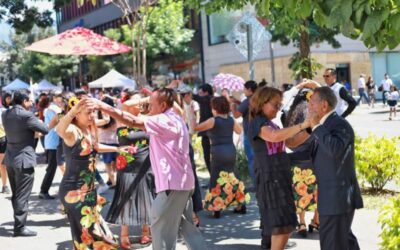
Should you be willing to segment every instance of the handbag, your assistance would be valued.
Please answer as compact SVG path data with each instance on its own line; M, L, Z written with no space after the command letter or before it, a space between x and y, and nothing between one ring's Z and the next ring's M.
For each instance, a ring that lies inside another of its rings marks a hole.
M378 87L378 91L381 92L383 91L383 86L382 85Z

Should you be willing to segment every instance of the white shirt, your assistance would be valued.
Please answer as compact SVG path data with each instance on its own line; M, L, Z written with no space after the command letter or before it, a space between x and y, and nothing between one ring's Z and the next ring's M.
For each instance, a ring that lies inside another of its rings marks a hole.
M383 91L390 91L390 88L393 84L392 80L389 78L387 79L383 79L381 82L382 87L383 85Z
M357 85L359 89L361 88L365 88L365 81L364 77L360 77L357 82Z
M335 110L331 110L331 111L324 115L320 120L319 124L318 124L312 128L312 132L313 131L318 127L324 124L327 119Z
M188 123L189 129L189 134L194 134L194 129L191 125L190 121L191 119L195 119L197 118L193 116L196 115L192 113L192 106L195 113L199 111L200 110L199 105L196 101L192 100L190 104L187 104L187 103L183 101L184 107L185 121L187 125Z

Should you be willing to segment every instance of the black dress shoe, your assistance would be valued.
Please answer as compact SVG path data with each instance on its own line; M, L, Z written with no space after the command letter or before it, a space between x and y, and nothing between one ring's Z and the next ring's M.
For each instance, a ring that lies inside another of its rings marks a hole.
M37 235L37 233L36 232L29 229L25 227L24 227L20 229L14 229L14 237L32 237Z
M50 195L47 193L40 193L39 196L40 199L49 200L55 199L55 197Z

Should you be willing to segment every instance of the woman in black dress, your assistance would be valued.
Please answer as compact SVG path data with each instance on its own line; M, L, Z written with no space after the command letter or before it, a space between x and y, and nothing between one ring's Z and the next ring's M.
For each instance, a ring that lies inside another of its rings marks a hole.
M107 222L121 225L121 247L124 249L130 249L129 232L129 226L142 226L142 231L141 244L147 244L151 242L150 231L150 212L151 206L155 198L154 187L155 189L154 178L150 168L149 149L149 137L144 131L123 126L117 129L118 140L120 146L126 146L133 145L134 149L130 154L122 153L117 158L117 183L112 203L106 218ZM123 104L123 109L131 113L136 116L139 115L140 109L136 106L132 106L128 107Z
M234 119L228 115L230 111L229 103L225 97L216 97L211 100L211 105L214 117L211 118L199 124L195 124L194 119L191 122L195 131L207 131L207 135L210 139L211 143L211 159L210 178L209 191L206 197L206 204L209 199L207 198L210 193L215 193L214 189L219 185L217 182L221 172L225 172L229 174L233 174L235 168L236 154L236 149L233 143L233 132L240 134L242 129ZM214 217L219 218L220 216L220 211L225 207L221 201L218 209L213 206L205 207L206 210L214 211ZM235 203L236 198L236 194L233 194L235 198L233 198L233 204L244 204L244 201ZM245 211L245 207L239 206L237 211ZM221 191L216 190L219 194ZM244 196L244 190L242 190ZM224 204L227 205L226 201Z
M257 183L257 189L256 194L260 211L262 232L263 237L271 237L272 241L271 250L283 250L289 238L290 234L296 227L297 223L296 212L292 188L292 177L289 159L285 151L285 145L284 141L310 126L308 120L301 124L283 129L281 129L272 121L276 116L282 105L282 92L277 89L268 87L264 87L257 90L252 97L250 107L250 119L248 136L251 142L254 153L254 166Z
M70 102L73 107L60 121L57 127L57 132L63 140L64 144L63 146L66 160L66 170L60 185L59 194L70 224L74 249L117 249L118 245L109 229L99 213L101 205L105 204L105 199L97 195L94 183L95 177L95 156L97 152L127 152L121 148L113 147L97 144L95 136L96 133L93 118L93 110L89 108L83 108L85 101L80 101L76 100Z

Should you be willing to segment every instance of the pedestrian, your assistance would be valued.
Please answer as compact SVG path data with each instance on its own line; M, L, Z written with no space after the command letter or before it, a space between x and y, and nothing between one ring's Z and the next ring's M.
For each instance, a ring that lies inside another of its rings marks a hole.
M250 106L250 119L248 135L254 152L254 167L257 183L257 188L256 195L258 202L261 218L262 238L261 245L262 249L282 250L286 247L294 247L297 243L291 242L287 245L290 234L294 231L297 225L297 221L296 212L292 187L292 175L288 155L287 155L284 141L309 127L308 121L287 128L281 129L272 121L280 110L282 106L282 100L283 94L280 90L269 87L263 87L257 89L251 99Z
M358 89L360 98L359 99L357 102L357 105L359 105L363 97L367 102L370 107L371 105L370 100L368 96L367 97L366 88L365 74L361 74L360 77L357 82Z
M367 81L366 84L369 100L370 98L371 107L374 108L375 101L375 97L376 87L375 83L372 77L373 76L369 76Z
M121 247L124 249L130 249L131 245L129 238L129 226L138 226L142 228L140 244L145 245L151 243L150 228L150 222L151 218L150 213L155 197L154 176L151 171L149 149L149 136L142 130L128 127L120 123L116 132L118 138L118 142L120 146L136 145L132 157L121 154L117 156L117 178L114 196L110 208L106 217L107 222L120 225L121 229L120 235ZM141 110L138 105L132 105L128 106L122 105L123 110L128 112L133 115L138 116ZM128 98L134 100L140 99L140 95L136 94Z
M97 195L95 185L96 153L111 152L117 152L126 153L131 149L104 145L97 142L93 113L93 108L89 106L85 105L86 99L79 100L75 98L69 101L70 105L70 110L59 122L57 126L57 132L62 139L66 162L66 169L61 182L59 192L60 199L67 215L71 230L74 249L106 249L115 250L119 247L113 235L102 218L99 212L99 208L106 203L105 199Z
M4 160L6 166L12 193L11 201L13 206L14 214L14 236L36 236L37 233L27 228L26 224L28 212L28 203L33 186L34 176L34 167L36 167L35 140L35 133L48 134L48 128L37 118L29 110L33 104L33 100L30 100L29 93L25 90L18 90L13 93L13 107L7 110L2 113L2 121L7 139L7 145Z
M234 174L236 158L236 149L233 140L233 132L240 134L242 130L241 126L231 117L229 116L230 108L228 100L223 96L219 97L215 97L211 99L211 103L212 111L214 116L199 124L192 120L191 123L195 131L207 131L207 135L210 139L211 143L211 173L210 178L209 193L214 193L213 189L218 189L219 184L218 180L222 171L228 174ZM244 198L244 189L242 190L237 190L230 193L227 195L233 195L234 198L228 202L220 203L220 207L215 206L215 204L205 204L204 210L213 211L214 215L214 218L220 218L220 213L229 203L237 201L238 204L234 210L235 213L239 213L246 214L246 207L243 202L238 201L236 198L242 193ZM221 195L216 195L215 199L221 196L221 201L226 198ZM226 192L220 190L220 194L226 195Z
M2 182L2 186L1 193L8 194L11 192L7 185L7 180L8 180L6 167L3 163L4 155L6 150L7 142L6 134L1 119L0 120L0 173ZM0 109L0 114L4 112L11 107L11 94L5 91L2 97L2 106Z
M191 198L193 193L195 181L189 155L189 134L185 123L181 116L176 113L173 109L175 94L172 89L165 88L161 88L153 91L149 99L150 109L149 117L143 118L137 117L131 114L118 110L96 100L91 100L97 105L99 109L113 117L119 121L129 126L144 129L150 138L150 159L151 165L155 178L157 196L153 204L151 211L152 222L151 226L153 249L158 250L168 250L175 249L178 234L181 233L189 249L200 250L206 249L205 242L198 228L193 224L192 217L192 202Z
M248 170L250 175L252 179L253 187L247 190L255 190L256 184L256 180L254 172L253 161L253 157L254 153L253 153L249 139L247 135L248 133L249 114L249 110L250 100L257 88L257 83L254 81L247 81L244 85L244 92L246 99L241 102L240 101L238 107L236 103L231 103L231 110L234 118L242 117L243 121L243 146L248 163Z
M337 81L337 77L336 70L332 68L326 68L323 77L325 82L334 92L337 99L337 103L335 109L338 115L342 116L344 118L351 114L357 105L357 103L354 99L349 91L341 84ZM312 88L320 87L321 85L314 81L310 80L306 80L307 84L307 87Z
M311 155L318 183L318 208L320 220L319 232L320 236L320 245L322 250L336 250L341 249L360 250L357 239L352 232L351 227L355 210L363 207L363 203L359 186L357 180L354 163L354 131L350 124L336 113L335 109L337 100L334 91L327 87L321 87L315 89L313 94L309 103L309 118L312 130L311 136L314 138L314 146L303 152L299 152L298 157L309 158ZM296 158L292 156L292 160Z
M48 165L46 169L46 173L43 179L39 195L39 198L48 200L55 199L55 197L49 194L49 190L52 184L57 168L59 162L57 160L57 149L60 143L60 139L57 133L53 127L45 137L44 145L46 152ZM44 114L44 122L46 126L57 116L62 113L63 103L63 97L61 91L57 90L51 94L52 101L49 106L45 109Z
M384 74L384 78L381 82L381 84L379 88L382 92L382 96L383 106L386 106L386 93L390 92L390 88L393 84L393 81L392 81L387 73Z
M389 120L392 120L392 115L393 113L393 118L397 117L396 116L397 103L399 99L399 94L398 90L396 86L392 85L390 88L390 93L388 92L387 91L386 96L390 111Z

